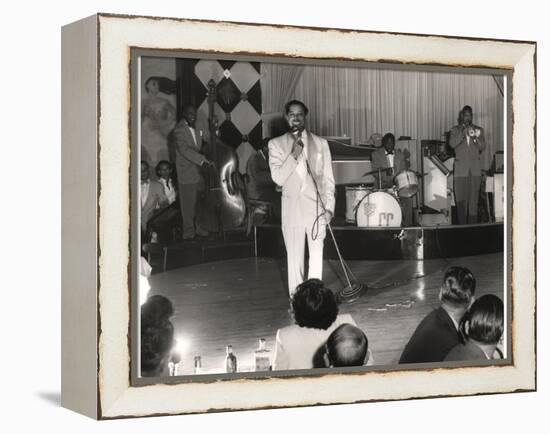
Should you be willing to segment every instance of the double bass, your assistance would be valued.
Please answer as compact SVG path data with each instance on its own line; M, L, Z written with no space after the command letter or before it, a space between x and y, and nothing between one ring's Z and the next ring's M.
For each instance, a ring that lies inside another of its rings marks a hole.
M220 232L223 236L226 230L241 227L245 221L247 212L245 196L246 192L244 184L238 170L238 157L234 149L221 141L216 133L217 127L214 112L214 105L216 101L216 82L212 79L208 82L209 132L209 139L204 149L204 154L214 165L206 165L203 169L203 177L205 181L205 191L198 203L196 218L201 222L201 226L211 232Z

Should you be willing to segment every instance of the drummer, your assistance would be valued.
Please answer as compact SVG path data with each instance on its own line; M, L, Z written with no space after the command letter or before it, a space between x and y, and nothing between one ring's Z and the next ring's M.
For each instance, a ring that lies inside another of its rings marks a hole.
M380 178L375 174L377 185L377 189L380 185L382 189L391 189L394 185L394 176L404 170L408 170L410 166L410 152L406 149L395 149L395 136L391 133L386 133L382 139L382 146L371 154L371 160L372 170L380 170ZM403 216L403 226L411 226L413 222L412 215L412 198L401 198L400 200Z

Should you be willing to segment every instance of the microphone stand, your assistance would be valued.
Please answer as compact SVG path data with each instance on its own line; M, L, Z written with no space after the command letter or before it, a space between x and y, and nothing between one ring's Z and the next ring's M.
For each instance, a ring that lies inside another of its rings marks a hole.
M331 225L329 221L326 220L327 209L320 193L316 179L311 170L307 157L304 155L307 171L313 182L316 192L317 197L321 205L326 224L329 230L329 232L333 240L336 251L346 280L347 286L342 289L338 294L340 300L350 303L358 299L361 294L367 287L367 285L360 283L352 272L348 265L345 262L342 256ZM348 274L348 270L354 280L354 284L352 285L350 278ZM301 132L299 134L301 137Z

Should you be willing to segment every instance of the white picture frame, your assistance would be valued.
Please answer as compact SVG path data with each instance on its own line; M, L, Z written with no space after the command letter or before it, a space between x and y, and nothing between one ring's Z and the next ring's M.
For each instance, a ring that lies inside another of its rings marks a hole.
M535 43L295 27L99 14L63 27L63 239L62 404L68 408L98 419L341 403L528 391L536 390L535 317L535 240L536 234L535 195L536 49ZM508 253L512 291L512 364L495 366L382 371L292 378L247 379L133 386L130 377L130 333L131 283L129 238L130 226L130 52L133 47L164 50L273 55L313 59L343 59L370 62L397 62L407 64L510 69L512 73L512 143L513 179L522 182L512 182L512 247Z

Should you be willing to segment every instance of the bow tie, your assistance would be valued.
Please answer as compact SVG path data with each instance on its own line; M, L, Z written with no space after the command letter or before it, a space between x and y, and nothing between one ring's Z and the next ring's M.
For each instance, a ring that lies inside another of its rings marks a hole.
M387 152L386 150L386 155L394 155L394 154L393 150L392 152Z

